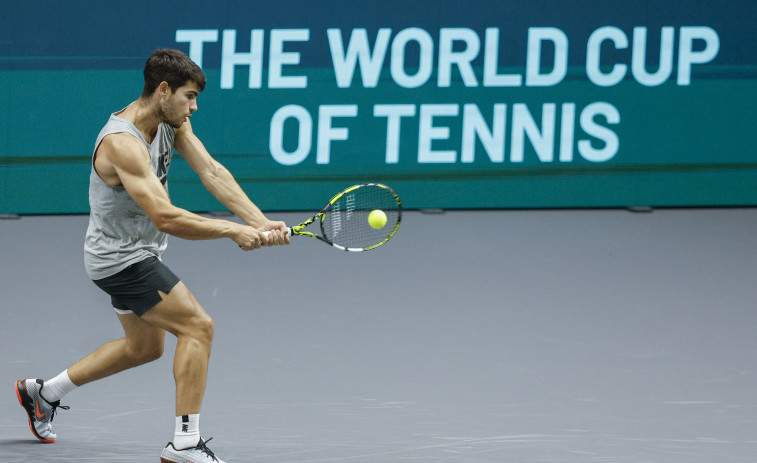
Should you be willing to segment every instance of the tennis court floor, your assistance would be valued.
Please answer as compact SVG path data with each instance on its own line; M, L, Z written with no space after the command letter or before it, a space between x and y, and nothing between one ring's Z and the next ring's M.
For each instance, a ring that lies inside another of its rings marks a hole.
M424 462L466 463L539 462L720 463L757 461L757 208L733 209L659 209L649 213L610 210L487 211L407 212L397 236L385 246L367 253L343 253L308 238L294 238L291 246L242 253L232 241L190 242L172 238L163 260L181 277L217 323L201 426L203 436L214 438L210 446L226 463L363 462L367 463ZM81 258L87 216L37 216L0 220L0 387L0 462L86 461L157 462L162 448L172 437L174 423L173 338L167 335L166 355L156 362L77 389L62 401L72 408L55 416L56 444L39 444L32 436L13 389L13 380L29 377L49 378L106 342L123 334L106 295L87 279ZM295 224L307 213L268 214Z

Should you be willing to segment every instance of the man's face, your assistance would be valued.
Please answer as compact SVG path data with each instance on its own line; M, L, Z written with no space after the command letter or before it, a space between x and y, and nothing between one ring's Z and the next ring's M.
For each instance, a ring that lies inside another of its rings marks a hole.
M198 84L189 80L186 84L172 92L170 92L168 97L162 101L160 106L164 122L168 123L173 127L177 129L198 109L196 100L199 94Z

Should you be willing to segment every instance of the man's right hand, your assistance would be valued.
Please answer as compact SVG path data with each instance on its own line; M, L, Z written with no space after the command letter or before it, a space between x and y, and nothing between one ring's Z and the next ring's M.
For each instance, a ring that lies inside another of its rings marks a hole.
M268 240L264 233L251 226L241 224L237 224L238 228L232 239L238 244L240 248L246 251L251 251L259 248L267 244Z

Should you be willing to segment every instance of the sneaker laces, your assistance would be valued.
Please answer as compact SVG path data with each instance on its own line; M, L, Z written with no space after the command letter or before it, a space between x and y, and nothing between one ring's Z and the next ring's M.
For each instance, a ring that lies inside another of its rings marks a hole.
M57 413L57 409L59 408L63 410L69 410L71 406L66 406L60 405L60 404L59 400L58 402L49 404L52 405L52 410L50 420L51 423L53 421L54 417Z
M212 440L212 437L206 440L200 439L200 441L196 447L195 448L195 449L200 451L205 454L210 458L215 461L220 461L215 457L214 453L205 445L211 440Z

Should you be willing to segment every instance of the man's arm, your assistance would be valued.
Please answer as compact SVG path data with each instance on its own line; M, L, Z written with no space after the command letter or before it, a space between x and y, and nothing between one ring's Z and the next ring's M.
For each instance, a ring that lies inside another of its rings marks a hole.
M287 227L284 222L269 220L264 214L248 197L228 170L211 156L197 136L193 132L190 122L186 121L176 132L175 145L176 150L199 176L203 184L222 204L248 224L262 230L278 230L282 234L276 233L271 235L274 242L269 244L284 244L289 242L287 237L282 237Z
M163 186L151 169L149 154L144 146L135 138L128 134L112 134L104 138L97 151L96 159L97 167L103 170L101 174L112 181L116 179L145 212L159 230L180 238L193 240L229 238L246 250L257 248L267 241L260 231L252 227L229 221L203 217L172 205Z

